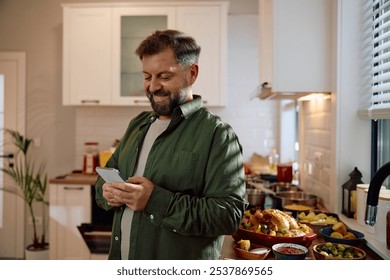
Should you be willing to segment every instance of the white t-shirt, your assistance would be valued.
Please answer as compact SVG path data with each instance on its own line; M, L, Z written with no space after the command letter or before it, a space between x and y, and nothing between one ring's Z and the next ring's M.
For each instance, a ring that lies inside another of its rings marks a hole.
M137 166L134 175L137 176L143 176L144 171L149 152L155 140L161 133L165 131L169 124L171 120L164 120L156 119L156 121L152 123L145 137L143 144L141 148ZM127 260L129 255L131 224L134 212L134 211L127 207L126 207L121 220L121 260Z

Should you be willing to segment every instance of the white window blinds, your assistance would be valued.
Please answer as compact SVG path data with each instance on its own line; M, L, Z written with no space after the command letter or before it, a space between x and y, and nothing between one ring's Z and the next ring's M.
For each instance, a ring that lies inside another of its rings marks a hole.
M363 30L362 35L363 52L362 67L363 75L361 89L362 89L361 100L361 104L359 112L360 117L374 119L390 119L390 0L362 0L363 5L362 16L362 26Z

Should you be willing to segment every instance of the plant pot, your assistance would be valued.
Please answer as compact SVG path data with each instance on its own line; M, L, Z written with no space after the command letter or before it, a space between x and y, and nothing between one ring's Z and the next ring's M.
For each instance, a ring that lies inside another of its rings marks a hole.
M28 245L25 250L25 259L28 260L49 260L49 247L48 245L42 248L34 248L34 246L32 245Z

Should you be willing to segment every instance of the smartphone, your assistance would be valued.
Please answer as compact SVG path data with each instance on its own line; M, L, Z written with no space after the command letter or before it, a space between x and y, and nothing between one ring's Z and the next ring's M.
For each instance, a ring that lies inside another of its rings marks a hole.
M114 168L100 167L96 167L96 172L102 177L104 181L108 183L117 182L124 182L123 178L121 177L119 172L118 170Z

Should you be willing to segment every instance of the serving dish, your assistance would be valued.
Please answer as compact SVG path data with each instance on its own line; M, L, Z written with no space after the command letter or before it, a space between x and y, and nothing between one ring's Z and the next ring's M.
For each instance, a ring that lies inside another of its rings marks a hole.
M314 210L310 211L299 211L296 216L297 222L305 224L312 228L315 233L319 234L319 232L322 228L334 225L336 222L341 221L336 213L325 212L318 210Z
M306 247L310 246L313 240L317 239L317 234L311 230L307 234L300 236L294 236L290 237L282 236L272 236L265 234L259 233L249 230L239 228L232 236L236 242L242 239L248 239L252 243L262 245L271 248L274 244L281 243L292 243L302 245Z
M236 243L233 247L233 250L238 258L240 258L250 260L263 260L267 257L271 250L272 249L263 246L251 243L249 251L248 251L241 249Z
M307 257L308 249L304 246L298 244L290 243L280 243L272 245L272 250L276 260L303 260Z
M366 255L365 251L361 249L354 246L343 244L327 242L328 243L320 243L313 246L312 250L314 256L316 260L362 260L366 259ZM332 254L333 251L335 255Z
M320 229L319 233L322 235L325 241L326 242L346 244L346 245L355 246L359 245L364 239L364 234L358 231L348 228L347 231L352 233L354 234L356 238L351 239L341 238L332 237L331 235L333 231L332 226L328 226Z

